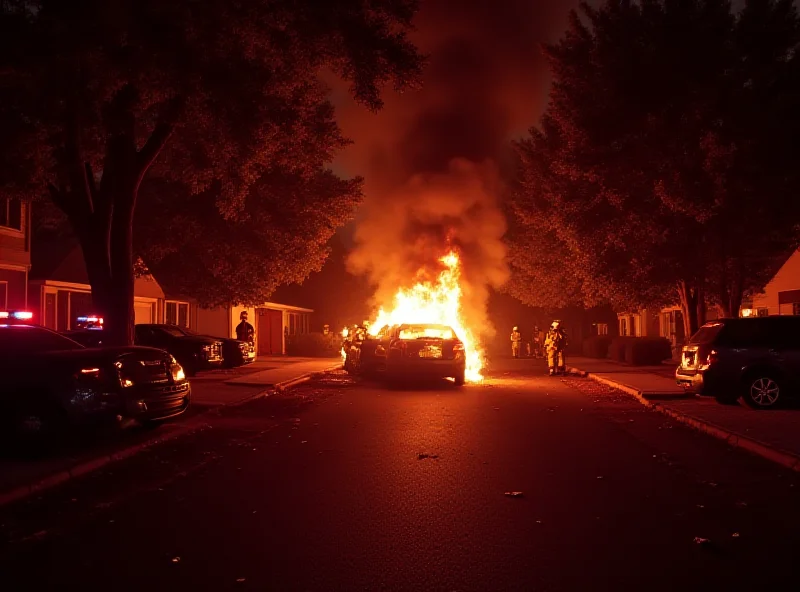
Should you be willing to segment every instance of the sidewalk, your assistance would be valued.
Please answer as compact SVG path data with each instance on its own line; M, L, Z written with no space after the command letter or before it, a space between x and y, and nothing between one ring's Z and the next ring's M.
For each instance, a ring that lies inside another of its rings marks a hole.
M739 405L720 405L712 398L684 394L674 381L664 376L662 367L630 367L609 361L575 357L569 360L571 372L587 373L590 378L631 394L645 405L653 408L693 428L723 440L733 446L743 448L794 470L800 471L800 409L782 409L766 411L755 411Z
M262 370L249 373L226 381L226 384L240 386L254 386L271 387L308 376L312 374L337 368L343 365L340 357L334 358L298 358L291 362L276 362L272 360L265 360L266 364L275 365Z
M83 443L71 446L49 457L36 460L0 457L0 505L24 498L31 494L99 469L111 463L131 456L144 449L161 442L176 438L201 428L207 424L204 414L227 406L240 404L261 396L276 388L281 389L306 380L314 373L324 371L336 365L341 366L341 359L285 358L260 360L249 365L233 369L222 369L204 372L190 379L192 386L192 404L187 413L155 430L144 430L132 428L119 429L104 437L92 438Z

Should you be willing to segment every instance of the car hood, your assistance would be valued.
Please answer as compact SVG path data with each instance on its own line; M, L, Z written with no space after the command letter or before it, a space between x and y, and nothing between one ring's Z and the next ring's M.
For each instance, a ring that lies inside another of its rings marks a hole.
M223 341L222 339L204 336L185 336L183 337L175 337L174 339L179 342L183 343L201 345L212 345L215 343Z
M97 361L113 361L124 356L131 356L136 359L147 360L163 359L170 355L163 350L148 347L132 346L124 346L120 347L109 347L87 348L71 350L47 352L42 355L53 360L82 360L89 359Z

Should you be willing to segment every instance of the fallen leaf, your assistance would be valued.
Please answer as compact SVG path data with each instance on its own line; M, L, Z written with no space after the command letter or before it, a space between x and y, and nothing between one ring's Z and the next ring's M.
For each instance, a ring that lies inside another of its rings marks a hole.
M236 581L237 583L241 583L246 581L246 579L244 578L237 578Z
M694 539L694 543L700 545L707 545L711 543L712 542L708 539L700 537L695 537Z
M738 532L734 532L732 535L733 538L739 538L740 536L740 534Z
M504 496L513 497L523 497L523 492L519 491L512 491L510 492L505 492Z
M172 559L172 563L179 563L181 560L181 558L179 557L175 557Z

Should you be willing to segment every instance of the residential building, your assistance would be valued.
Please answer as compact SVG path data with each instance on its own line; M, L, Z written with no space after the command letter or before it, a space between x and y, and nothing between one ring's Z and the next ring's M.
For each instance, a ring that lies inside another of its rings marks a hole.
M742 316L794 315L800 315L800 249L792 254L771 280L766 285L762 293L754 296L749 307L743 307Z
M0 197L0 309L26 309L28 305L28 277L31 266L31 229L30 204L17 199Z
M74 329L77 317L90 315L96 313L92 304L91 289L81 249L76 243L59 244L37 243L34 248L28 291L28 306L38 323L57 331ZM152 276L136 277L134 289L134 306L135 320L137 324L163 322L164 317L165 299L164 293L157 281Z

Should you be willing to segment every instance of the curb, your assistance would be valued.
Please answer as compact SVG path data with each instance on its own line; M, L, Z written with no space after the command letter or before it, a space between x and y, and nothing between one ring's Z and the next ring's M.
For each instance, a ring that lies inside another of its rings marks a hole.
M570 368L570 373L590 378L594 381L627 393L637 399L640 403L700 432L707 434L725 442L730 446L748 451L770 461L781 465L793 471L800 472L800 455L774 447L757 440L726 429L714 423L691 416L646 398L644 393L636 389L590 373Z
M216 406L203 412L167 434L163 434L101 456L96 457L29 483L4 492L0 492L0 507L18 501L76 478L84 476L115 462L129 458L148 448L183 436L191 432L201 429L209 424L202 419L209 414L220 415L224 409L234 408L267 396L276 390L282 392L291 387L310 380L315 374L321 374L340 368L341 364L321 371L311 372L274 385L245 398Z

